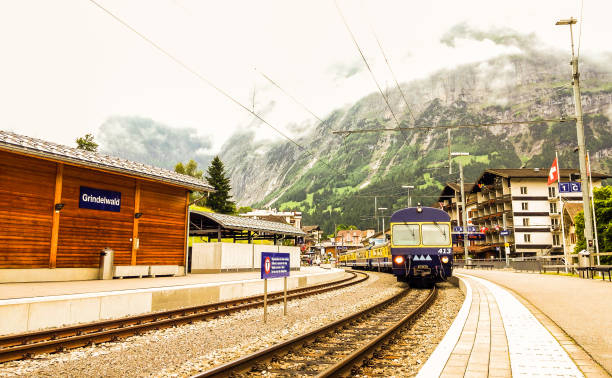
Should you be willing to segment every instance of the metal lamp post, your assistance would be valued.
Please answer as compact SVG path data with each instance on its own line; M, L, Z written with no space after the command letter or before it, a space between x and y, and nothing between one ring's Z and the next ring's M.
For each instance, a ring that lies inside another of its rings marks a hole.
M461 207L463 212L462 216L463 220L464 246L464 253L465 263L467 263L468 255L469 251L468 248L468 242L467 219L466 205L464 189L464 184L463 165L459 162L460 181L461 197ZM469 156L469 152L452 152L450 156Z
M410 189L414 189L414 186L412 185L402 185L402 188L407 189L408 201L408 207L411 207L411 200Z

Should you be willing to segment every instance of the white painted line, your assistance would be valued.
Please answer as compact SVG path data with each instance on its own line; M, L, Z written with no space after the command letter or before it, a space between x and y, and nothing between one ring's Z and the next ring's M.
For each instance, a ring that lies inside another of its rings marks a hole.
M472 290L471 286L467 281L457 276L466 286L466 292L465 299L462 306L455 319L442 340L419 371L416 378L422 378L439 377L449 359L451 354L455 347L460 337L468 317L472 301Z
M500 311L506 332L508 343L511 367L513 377L584 377L581 372L558 342L552 335L535 317L528 309L509 292L501 287L489 281L469 275L465 275L487 287L494 296Z
M168 286L148 288L118 290L98 292L72 294L32 297L8 299L0 300L0 306L18 304L34 303L52 301L80 299L102 297L117 295L140 293L148 293L164 291L217 286L245 283L261 282L261 279L258 278L254 279L227 281L223 281L204 283ZM326 275L339 272L341 269L333 269L328 272L323 272L311 274L289 276L292 277L306 277L311 276ZM272 279L273 280L282 280L282 278Z

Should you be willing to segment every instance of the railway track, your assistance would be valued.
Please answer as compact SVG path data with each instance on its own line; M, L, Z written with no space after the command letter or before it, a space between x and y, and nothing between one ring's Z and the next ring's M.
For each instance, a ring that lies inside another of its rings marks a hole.
M311 376L324 377L356 374L365 366L372 370L377 363L383 370L390 367L389 360L381 357L387 344L392 344L394 336L403 328L409 324L434 301L437 291L435 287L430 290L404 290L393 297L365 310L308 333L194 376L198 378L209 377L272 376Z
M4 362L26 358L43 353L52 353L74 348L110 341L114 341L151 330L175 326L201 320L212 319L232 313L263 306L263 295L258 295L199 306L141 315L132 317L73 326L0 337L0 362ZM336 281L296 289L288 290L288 300L297 299L330 291L361 283L369 278L367 273L351 271L352 276ZM268 293L268 304L283 302L283 296L282 292Z

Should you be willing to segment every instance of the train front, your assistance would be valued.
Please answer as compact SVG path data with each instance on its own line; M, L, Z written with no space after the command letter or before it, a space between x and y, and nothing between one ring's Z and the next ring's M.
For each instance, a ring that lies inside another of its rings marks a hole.
M393 264L393 272L400 281L407 281L413 284L429 285L443 280L452 275L452 242L450 229L450 218L448 214L441 210L429 207L424 207L418 206L399 210L392 215L390 223L391 233L391 252Z

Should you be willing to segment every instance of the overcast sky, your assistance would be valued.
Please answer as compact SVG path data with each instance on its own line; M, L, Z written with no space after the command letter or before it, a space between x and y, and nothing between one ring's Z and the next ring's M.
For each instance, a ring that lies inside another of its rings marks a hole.
M253 117L151 46L88 0L29 1L25 0L0 0L0 44L2 51L0 78L0 128L73 146L74 139L89 132L98 133L100 125L113 116L141 116L178 128L195 128L201 137L211 137L211 153L217 152L225 140L234 132L249 125ZM377 90L348 34L333 1L287 1L95 0L243 103L250 107L255 87L255 109L274 125L293 136L293 126L313 123L313 117L294 103L257 72L263 72L308 106L321 118L334 109ZM497 45L489 40L458 39L453 47L439 41L454 25L463 24L474 30L510 29L523 34L534 33L545 49L556 48L570 52L568 27L554 27L556 19L580 16L580 0L456 1L452 0L413 1L342 1L338 3L382 86L393 84L371 30L376 32L400 81L424 77L433 71L518 50L514 47ZM612 0L584 0L581 56L590 56L612 49ZM272 129L260 124L257 132L262 137L278 137Z

